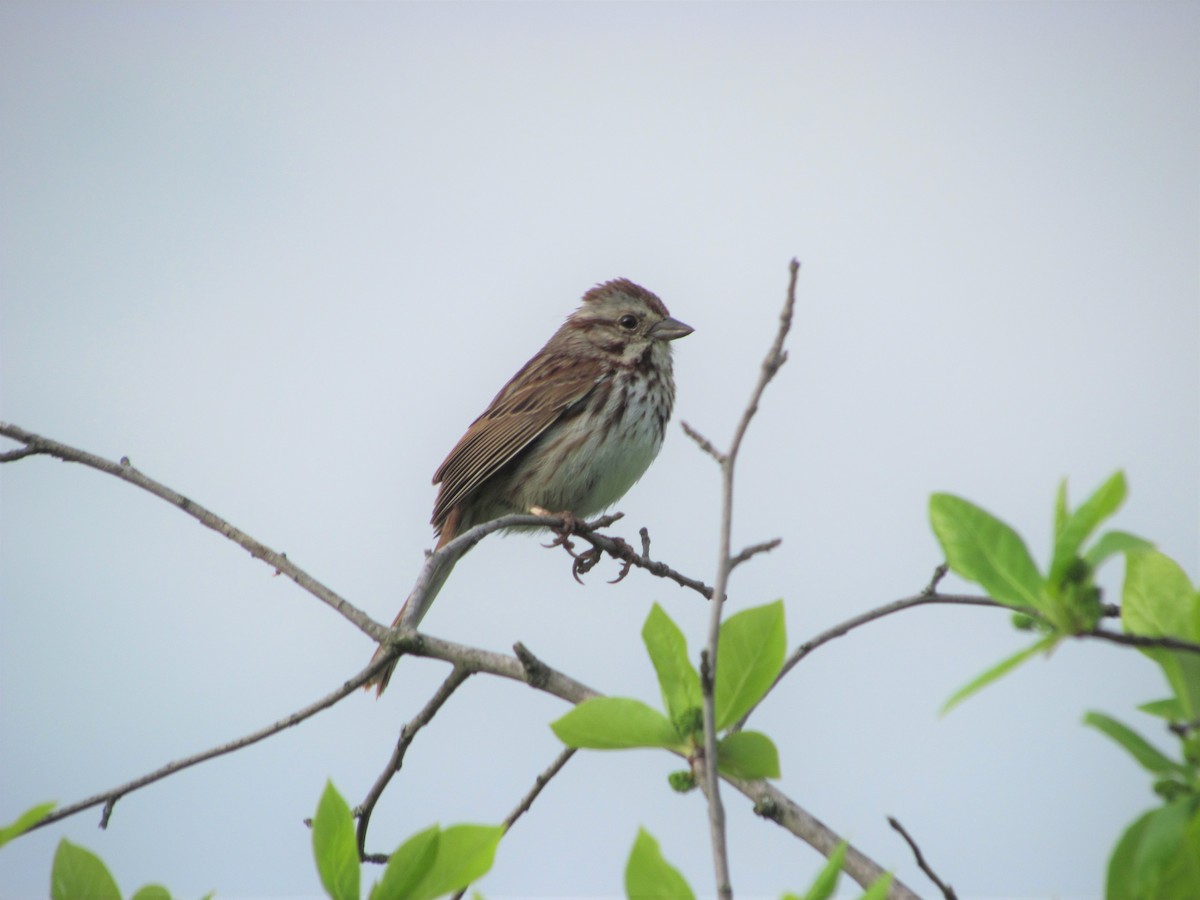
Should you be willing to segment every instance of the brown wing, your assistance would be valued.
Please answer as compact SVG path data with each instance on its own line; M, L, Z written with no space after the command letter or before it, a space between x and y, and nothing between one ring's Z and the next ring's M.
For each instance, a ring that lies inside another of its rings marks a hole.
M509 462L565 413L585 398L603 377L604 369L601 360L568 359L538 354L500 392L481 416L472 424L435 473L433 483L442 485L434 510L432 522L440 531L451 510Z

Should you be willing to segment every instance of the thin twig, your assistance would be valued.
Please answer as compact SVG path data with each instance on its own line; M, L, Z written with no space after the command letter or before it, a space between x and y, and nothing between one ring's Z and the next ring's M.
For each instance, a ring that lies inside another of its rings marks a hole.
M562 750L548 768L538 775L533 786L504 820L502 824L505 834L522 815L530 809L533 803L548 783L560 771L576 752L576 748L569 747ZM460 900L466 894L469 884L452 896L452 900Z
M888 815L887 820L891 827L898 832L908 844L912 851L919 867L941 891L945 900L957 900L957 895L951 886L943 882L928 864L915 840L908 833L898 820Z
M103 804L104 808L100 825L106 827L115 803L124 796L207 760L239 750L302 722L348 696L368 681L384 664L376 660L336 690L280 720L239 738L166 765L150 773L104 792L52 812L32 827L30 831L69 817L87 809Z
M721 464L722 486L722 507L717 570L714 583L706 648L701 657L701 681L704 723L704 780L707 799L717 893L722 900L731 900L733 895L727 856L724 810L719 791L715 713L715 680L719 663L717 648L723 605L727 595L727 583L733 567L731 545L734 472L741 444L767 385L786 360L784 345L792 321L799 264L794 258L790 265L790 279L776 336L762 364L759 378L736 429L728 451L723 456L714 454Z
M789 655L772 685L764 694L742 717L734 726L732 730L741 730L756 709L798 663L817 648L864 625L898 612L922 605L939 604L981 606L1012 610L1012 608L986 597L959 595L928 594L924 592L897 600L852 617L820 633L801 644Z
M1123 645L1148 648L1157 648L1181 651L1191 653L1200 653L1200 644L1168 636L1148 636L1115 632L1099 628L1095 628L1072 636L1080 638L1093 638Z
M442 706L456 690L474 671L468 666L463 664L456 664L450 673L416 716L403 726L394 749L385 767L356 811L358 818L356 835L359 855L362 862L387 863L390 854L365 854L365 845L370 819L376 804L390 781L401 769L406 752L419 731L430 722Z
M782 542L782 538L775 538L770 540L751 545L745 548L733 557L730 561L730 569L734 568L746 562L754 556L761 553L768 552L780 546Z
M692 439L702 450L714 458L719 465L724 465L726 460L725 454L720 451L705 437L696 430L687 422L681 420L681 426L686 435Z

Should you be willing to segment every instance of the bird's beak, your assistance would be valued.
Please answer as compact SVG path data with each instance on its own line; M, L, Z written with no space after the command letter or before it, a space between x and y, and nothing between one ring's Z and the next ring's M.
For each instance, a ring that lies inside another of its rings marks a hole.
M693 328L672 317L668 317L650 327L648 334L653 340L672 341L686 336L694 332Z

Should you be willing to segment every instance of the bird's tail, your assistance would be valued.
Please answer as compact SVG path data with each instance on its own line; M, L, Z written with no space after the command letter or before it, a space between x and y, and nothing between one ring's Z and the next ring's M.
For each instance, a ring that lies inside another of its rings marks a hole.
M428 571L424 586L419 584L408 597L393 621L391 628L402 627L415 630L429 609L448 577L461 553L450 558L440 556L432 569ZM386 688L400 658L396 657L363 686L367 690L374 686L378 698ZM456 515L442 532L435 550L441 550L455 535L458 520ZM387 652L381 643L372 657L371 662L376 662Z

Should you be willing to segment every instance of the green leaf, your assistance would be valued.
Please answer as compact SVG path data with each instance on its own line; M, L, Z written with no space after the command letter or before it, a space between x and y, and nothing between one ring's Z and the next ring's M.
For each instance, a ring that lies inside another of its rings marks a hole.
M718 767L720 772L739 778L751 780L780 777L778 751L769 737L762 733L750 731L729 733L718 742Z
M33 827L54 809L56 804L52 802L46 802L32 807L21 814L18 818L8 825L0 827L0 848Z
M627 897L631 900L688 900L695 897L688 884L679 871L667 862L662 855L657 841L643 828L639 829L625 869L625 888Z
M361 868L352 816L349 807L329 780L322 794L313 822L312 835L314 857L322 883L329 896L335 900L359 900Z
M407 900L429 900L464 889L489 871L492 866L496 849L504 833L504 826L464 825L452 826L442 830L437 845L435 858L425 875L407 896Z
M893 873L887 872L870 885L859 900L884 900L887 896L894 879Z
M1034 644L1003 660L987 670L954 693L945 703L940 711L940 715L945 715L964 700L992 682L1002 677L1042 651L1048 651L1058 640L1057 635L1048 635Z
M436 824L413 835L391 854L382 878L373 887L370 895L373 900L397 900L410 897L416 887L429 873L436 858L440 841L440 828Z
M640 747L658 747L683 750L683 745L673 725L663 714L636 700L626 698L596 697L585 701L551 724L553 732L568 746L595 749L622 749Z
M786 650L786 638L783 604L780 600L773 603L745 610L732 616L721 625L718 640L714 694L717 730L722 730L736 721L759 701L774 682L782 667Z
M1099 712L1091 711L1084 716L1084 723L1104 733L1130 753L1142 767L1155 774L1176 773L1188 775L1188 769L1168 757L1123 723Z
M656 602L648 615L642 630L643 640L656 671L665 707L671 720L677 727L688 718L690 711L701 708L702 700L699 676L688 657L686 639L682 632ZM688 735L680 733L682 739Z
M1097 568L1105 561L1114 555L1153 550L1154 546L1151 542L1129 533L1120 531L1110 531L1105 533L1084 553L1083 558L1093 569Z
M1140 711L1170 721L1181 721L1186 717L1178 698L1172 697L1149 702L1136 707Z
M1122 622L1129 633L1152 637L1169 636L1200 643L1200 594L1192 586L1186 574L1175 561L1158 551L1133 552L1127 556L1125 580L1122 597ZM1200 654L1156 648L1141 648L1144 653L1159 663L1178 699L1183 712L1182 719L1192 720L1200 716Z
M826 900L833 895L840 877L848 844L844 841L838 844L822 869L818 874L804 897L804 900Z
M83 897L92 900L121 900L121 895L115 881L102 861L93 853L64 839L58 844L52 865L50 893L52 900L78 900Z
M1169 635L1189 641L1200 642L1200 598L1183 569L1173 560L1158 550L1129 554L1123 591L1122 619L1126 629L1130 633L1148 636Z
M146 885L139 889L129 900L171 900L171 896L165 887L158 885Z
M1196 895L1194 886L1200 882L1200 818L1197 814L1197 797L1187 796L1140 816L1125 832L1110 858L1106 888L1107 900L1192 900Z
M1056 526L1056 537L1053 558L1047 580L1054 585L1060 584L1076 558L1080 556L1082 545L1103 520L1112 516L1124 500L1127 493L1126 481L1123 472L1119 471L1112 476L1078 509L1067 517L1061 528ZM1065 483L1060 492L1060 497L1065 505ZM1056 525L1059 518L1059 512L1056 507Z
M938 493L931 496L930 507L931 523L951 569L967 580L980 584L993 599L1008 605L1042 609L1042 579L1023 541L1013 529L974 504L953 495Z

